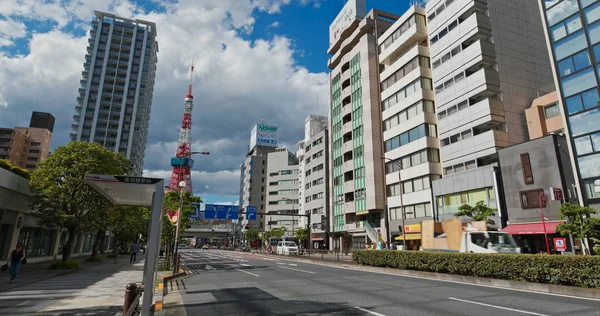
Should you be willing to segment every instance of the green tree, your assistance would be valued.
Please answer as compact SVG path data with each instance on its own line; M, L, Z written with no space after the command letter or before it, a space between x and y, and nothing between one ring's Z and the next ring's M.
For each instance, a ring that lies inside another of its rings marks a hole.
M112 207L109 213L110 231L114 233L116 242L125 243L130 243L137 239L138 236L141 232L144 236L147 232L150 219L150 210L148 207L132 206L124 206L123 205Z
M265 239L266 240L268 240L270 238L282 238L287 230L285 227L277 227L265 232L263 235Z
M303 243L309 239L309 232L307 228L300 228L296 231L295 236L295 237L299 239L300 243Z
M165 194L162 229L162 241L167 245L166 249L168 258L171 255L175 241L176 227L169 219L167 213L169 211L176 211L179 209L180 197L180 191L169 191ZM180 232L179 239L183 234L183 232L191 227L191 219L188 217L194 213L194 208L193 204L200 203L202 202L201 198L193 195L190 191L185 191L183 194L183 204L182 202L183 210L180 219Z
M558 215L560 219L565 220L566 222L557 226L557 230L561 235L565 236L572 233L573 238L581 240L584 247L584 253L589 253L590 250L584 239L589 238L595 241L600 239L600 219L588 217L593 214L597 214L597 211L593 208L581 206L577 204L567 203L562 204Z
M70 259L75 235L82 232L94 230L107 223L103 221L112 205L109 201L84 182L84 174L95 174L126 175L131 169L131 164L127 158L121 154L109 150L96 143L78 142L72 142L67 145L59 147L44 160L37 164L37 169L31 174L30 187L31 193L30 204L41 225L68 230L68 239L64 248L62 260L66 261Z
M253 228L246 230L244 234L247 241L252 242L260 240L260 230L256 228Z
M489 227L495 225L495 221L489 218L495 216L496 209L488 207L483 201L479 201L473 206L468 204L464 204L459 207L459 211L453 215L458 218L459 217L465 216L473 219L473 221L485 221Z

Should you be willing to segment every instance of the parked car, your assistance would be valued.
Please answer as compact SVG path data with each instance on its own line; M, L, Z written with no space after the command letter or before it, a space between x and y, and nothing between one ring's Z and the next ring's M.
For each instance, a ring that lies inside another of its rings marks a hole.
M280 241L277 246L277 254L292 255L292 254L297 255L299 254L298 247L295 242L287 241Z

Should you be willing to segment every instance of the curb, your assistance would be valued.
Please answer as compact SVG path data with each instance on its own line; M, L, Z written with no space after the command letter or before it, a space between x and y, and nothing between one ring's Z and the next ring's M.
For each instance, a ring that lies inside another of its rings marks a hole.
M404 270L392 268L379 267L363 265L353 261L349 262L345 262L333 260L326 260L302 258L297 258L296 261L316 264L326 266L334 266L350 270L389 274L407 277L426 279L491 287L505 289L563 296L569 296L589 299L600 300L600 289L575 287L540 283L488 278L450 274L409 270Z
M183 269L179 269L179 273L167 275L159 278L159 281L155 289L155 294L154 298L155 302L154 307L154 311L161 311L163 308L163 302L164 298L168 293L168 289L167 282L174 279L188 275Z

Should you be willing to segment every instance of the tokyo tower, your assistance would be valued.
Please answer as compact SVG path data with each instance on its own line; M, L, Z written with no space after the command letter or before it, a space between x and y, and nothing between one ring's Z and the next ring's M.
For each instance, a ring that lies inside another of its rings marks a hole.
M173 168L171 178L170 178L168 191L179 190L179 184L181 181L185 181L186 185L184 190L192 192L191 171L194 162L191 156L191 125L192 123L191 116L193 108L192 81L194 66L192 61L188 90L184 103L184 110L179 139L175 157L171 158L171 165Z

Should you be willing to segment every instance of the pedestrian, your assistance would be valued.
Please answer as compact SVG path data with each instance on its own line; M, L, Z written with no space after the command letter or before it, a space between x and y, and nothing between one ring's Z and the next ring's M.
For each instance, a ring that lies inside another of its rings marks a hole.
M131 256L130 257L130 263L135 262L136 260L136 256L139 249L139 248L136 242L135 241L131 244L130 248L130 252Z
M25 255L24 250L22 244L17 244L16 249L11 252L7 260L7 264L10 262L9 272L10 276L10 283L14 283L16 279L18 270L25 259Z

